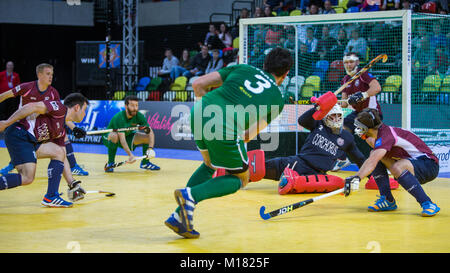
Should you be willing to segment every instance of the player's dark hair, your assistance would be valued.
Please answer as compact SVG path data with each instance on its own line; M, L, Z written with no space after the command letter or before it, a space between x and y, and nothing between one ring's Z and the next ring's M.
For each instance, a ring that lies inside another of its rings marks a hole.
M125 97L124 102L125 100L125 105L128 105L129 103L129 101L138 101L140 100L137 96L133 95L129 95Z
M64 101L64 105L69 108L71 108L76 105L78 105L82 108L85 102L88 106L89 105L89 101L85 96L80 93L72 93L65 97Z
M355 117L358 121L366 126L370 129L376 129L380 127L382 123L381 118L378 111L375 109L369 108L367 108L363 110Z
M273 74L278 77L283 76L286 72L290 70L294 62L291 53L286 49L277 47L271 50L266 56L264 62L264 71Z

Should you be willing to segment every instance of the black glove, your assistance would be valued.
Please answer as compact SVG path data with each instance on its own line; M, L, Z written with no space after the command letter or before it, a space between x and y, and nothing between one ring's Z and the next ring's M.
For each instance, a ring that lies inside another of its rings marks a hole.
M359 189L359 184L361 180L361 179L359 176L356 175L348 177L345 179L344 192L345 197L346 197L350 194L352 190L354 191Z
M368 96L367 92L360 92L360 91L355 93L348 98L348 102L350 105L354 105L361 102L365 100Z
M86 136L86 131L83 129L79 127L74 127L72 131L73 131L73 136L74 134L75 138L82 138Z

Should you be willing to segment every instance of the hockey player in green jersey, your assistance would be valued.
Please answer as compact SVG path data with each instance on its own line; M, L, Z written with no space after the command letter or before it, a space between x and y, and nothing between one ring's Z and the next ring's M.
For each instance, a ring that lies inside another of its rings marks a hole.
M116 132L107 133L102 136L102 142L108 149L108 162L105 167L105 172L113 172L114 169L109 169L106 167L113 165L115 161L116 152L118 147L123 148L129 157L128 162L131 163L135 162L136 160L132 152L137 146L142 145L143 155L147 154L148 149L153 149L155 143L154 134L143 114L138 111L139 107L138 103L139 99L135 96L131 95L125 98L125 110L122 111L115 114L108 124L107 129L116 129L140 126L147 126L150 130L149 134L134 131ZM159 170L160 167L152 163L146 158L140 162L140 168L150 170Z
M246 64L230 66L203 76L194 81L193 86L196 97L200 99L194 105L191 111L191 129L197 146L203 157L203 162L190 178L185 188L175 190L175 198L179 206L164 223L180 236L187 238L198 238L200 234L193 229L193 214L196 203L207 199L229 195L246 186L249 180L248 159L245 144L251 140L273 120L280 114L284 106L282 95L279 86L284 80L293 64L293 58L287 49L275 48L265 57L263 70ZM213 174L218 167L226 169L226 175L212 178ZM212 87L218 87L211 91Z

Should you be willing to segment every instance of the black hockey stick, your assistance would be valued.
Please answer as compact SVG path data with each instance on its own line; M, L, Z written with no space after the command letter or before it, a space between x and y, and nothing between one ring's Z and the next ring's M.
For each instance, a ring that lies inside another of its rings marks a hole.
M274 217L287 213L312 203L318 200L331 196L344 192L344 188L343 188L312 198L299 202L289 205L283 207L265 214L265 206L260 207L260 215L262 219L267 220Z

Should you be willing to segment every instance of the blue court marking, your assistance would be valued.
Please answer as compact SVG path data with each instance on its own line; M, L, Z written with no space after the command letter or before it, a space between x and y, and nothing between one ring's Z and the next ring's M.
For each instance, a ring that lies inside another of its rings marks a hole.
M178 159L187 160L193 160L202 161L203 159L200 152L197 150L168 149L158 148L154 148L155 152L158 158ZM84 153L104 154L107 155L107 149L104 145L98 144L86 144L72 143L75 152ZM356 164L352 164L342 169L344 171L358 171L358 168ZM138 156L142 155L142 147L138 146L133 153L134 155ZM450 172L445 173L440 173L438 177L445 178L450 178ZM117 155L122 155L127 156L126 152L122 149L117 149ZM6 148L5 144L3 139L0 139L0 148Z
M158 158L180 159L185 160L199 160L199 161L203 160L201 153L197 150L190 150L172 149L154 148L155 152ZM105 145L97 144L88 144L72 143L73 148L75 152L84 153L104 154L107 155L108 151ZM138 146L133 153L136 157L142 155L142 147ZM122 149L117 149L117 155L122 155L127 156L126 152ZM4 140L0 139L0 147L6 148Z

